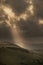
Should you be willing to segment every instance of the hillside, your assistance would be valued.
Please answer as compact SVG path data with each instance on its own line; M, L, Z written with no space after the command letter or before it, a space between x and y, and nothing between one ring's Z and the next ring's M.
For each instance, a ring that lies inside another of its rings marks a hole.
M0 65L43 65L43 58L40 56L36 54L26 50L22 48L10 47L4 47L6 48L2 47L0 49Z

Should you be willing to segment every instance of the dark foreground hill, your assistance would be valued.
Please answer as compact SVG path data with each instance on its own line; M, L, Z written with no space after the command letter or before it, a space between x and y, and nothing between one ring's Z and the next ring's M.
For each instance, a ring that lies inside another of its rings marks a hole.
M1 48L0 49L0 65L43 65L43 58L40 56L36 54L26 50L21 48L11 47L4 47L6 48L3 47Z

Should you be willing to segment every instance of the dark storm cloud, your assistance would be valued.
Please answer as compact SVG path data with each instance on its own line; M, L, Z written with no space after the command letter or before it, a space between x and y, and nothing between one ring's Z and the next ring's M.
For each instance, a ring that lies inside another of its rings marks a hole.
M27 20L28 29L28 33L29 37L42 37L43 35L43 33L41 29L39 24L38 23L37 17L36 20L34 17L33 19Z
M30 17L30 19L27 19L25 22L22 18L19 22L20 23L17 23L19 27L23 37L25 38L34 37L43 37L43 25L40 26L38 23L37 17L35 20L35 17Z
M7 23L4 23L0 24L0 40L12 40L12 36L10 28L5 24Z
M37 16L39 18L43 19L43 0L33 0L34 10L35 16Z
M13 11L17 14L15 15L19 15L24 12L25 12L26 9L29 4L28 2L27 4L25 0L6 0L5 3L9 5L13 8Z

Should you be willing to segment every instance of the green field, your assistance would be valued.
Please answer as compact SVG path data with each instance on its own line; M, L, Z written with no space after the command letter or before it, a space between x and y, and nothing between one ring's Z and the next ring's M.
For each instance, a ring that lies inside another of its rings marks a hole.
M43 57L38 55L39 54L36 54L34 53L21 48L8 47L4 48L3 46L1 49L0 47L0 65L43 65Z

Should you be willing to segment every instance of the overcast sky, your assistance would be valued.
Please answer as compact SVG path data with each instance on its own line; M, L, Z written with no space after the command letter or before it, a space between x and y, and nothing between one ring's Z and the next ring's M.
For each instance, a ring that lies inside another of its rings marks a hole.
M17 24L20 28L24 32L22 33L25 37L43 37L43 0L5 0L5 3L11 6L12 8L14 13L14 11L17 16L19 16L24 13L26 12L26 14L29 14L27 15L27 19L25 20L22 17L18 23ZM29 9L29 7L30 7L30 10L27 11L27 9ZM33 11L33 14L32 14L31 9ZM32 7L30 7L32 4L33 8Z
M15 13L15 17L19 17L20 19L19 20L16 18L17 19L17 22L16 23L20 30L20 33L21 35L24 39L27 39L28 38L28 39L32 37L33 39L37 37L42 37L43 38L43 0L4 0L2 4L6 6L10 6L12 8L13 13ZM6 27L3 25L0 26L0 31L5 32L1 30L6 30L7 28L3 28L3 26ZM0 16L0 21L1 21L1 16ZM0 35L1 35L1 32L0 32ZM1 13L1 10L0 13ZM2 26L2 28L1 27ZM6 33L7 34L7 33ZM6 35L5 35L6 36ZM34 37L34 38L33 37Z

